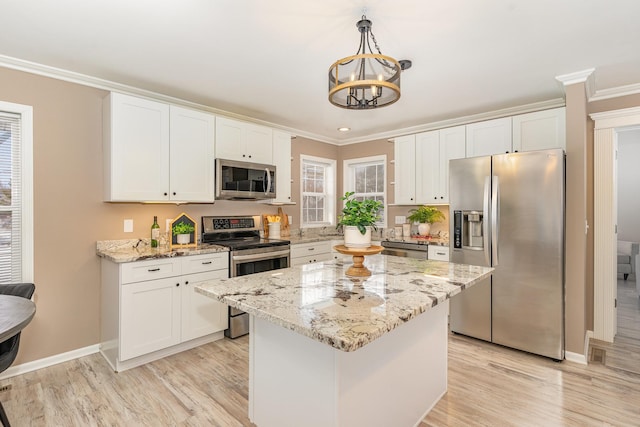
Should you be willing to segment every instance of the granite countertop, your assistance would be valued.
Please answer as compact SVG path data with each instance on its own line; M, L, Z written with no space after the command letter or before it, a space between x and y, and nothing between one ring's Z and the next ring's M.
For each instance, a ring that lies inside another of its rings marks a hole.
M203 283L196 287L197 291L229 305L343 351L355 351L424 312L490 275L492 268L382 255L367 256L364 263L373 273L369 278L355 278L346 276L345 271L351 264L351 260L341 259L298 266L280 270Z
M333 235L323 235L301 236L297 236L281 237L285 240L289 240L291 245L307 243L311 243L318 242L336 240L342 240L345 238L339 234Z
M96 255L117 263L132 262L153 259L206 254L220 252L228 252L229 248L217 245L207 244L199 244L195 247L185 248L170 250L167 248L152 248L149 243L149 239L132 239L128 240L120 240L98 241L96 247Z

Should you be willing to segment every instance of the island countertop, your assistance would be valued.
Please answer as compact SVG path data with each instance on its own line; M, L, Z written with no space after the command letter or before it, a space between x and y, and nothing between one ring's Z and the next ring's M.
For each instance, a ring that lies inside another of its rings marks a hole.
M355 351L492 274L493 268L382 255L367 256L364 264L373 272L369 278L358 278L346 276L345 271L351 264L350 260L344 259L321 262L200 284L195 290L229 305L343 351Z

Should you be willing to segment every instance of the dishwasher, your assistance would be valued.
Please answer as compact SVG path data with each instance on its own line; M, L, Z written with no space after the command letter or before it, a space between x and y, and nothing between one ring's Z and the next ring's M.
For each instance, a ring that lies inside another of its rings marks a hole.
M401 241L392 241L388 240L380 242L384 249L381 253L384 255L389 255L419 259L428 259L428 242L418 244Z

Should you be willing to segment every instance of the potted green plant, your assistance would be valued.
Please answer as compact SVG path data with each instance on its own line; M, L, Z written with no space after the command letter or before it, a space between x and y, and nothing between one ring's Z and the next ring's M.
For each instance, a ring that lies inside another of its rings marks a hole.
M376 224L380 219L379 211L383 208L382 202L370 199L358 200L354 197L355 192L346 192L344 196L340 199L345 202L342 211L338 219L338 228L343 227L344 231L345 246L349 248L365 248L371 246L371 229L377 229Z
M178 223L173 225L172 230L173 233L176 237L176 242L179 244L189 244L191 240L191 234L195 229L194 225L189 223L185 223L183 220Z
M410 210L410 214L407 219L411 222L415 222L419 223L418 230L418 234L425 236L429 235L430 229L432 223L437 222L443 221L445 217L443 213L434 206L420 206L419 208Z

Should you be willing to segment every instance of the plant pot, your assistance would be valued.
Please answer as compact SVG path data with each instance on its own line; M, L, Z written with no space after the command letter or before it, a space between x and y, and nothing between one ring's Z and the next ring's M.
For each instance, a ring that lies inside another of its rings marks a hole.
M360 233L359 229L355 226L344 226L344 243L347 248L367 248L371 246L371 227L366 227L366 232L364 235Z
M428 236L430 232L431 224L429 223L420 223L418 226L418 234L422 236Z
M176 235L176 240L177 244L189 244L191 239L190 240L191 236L190 234L180 234Z

